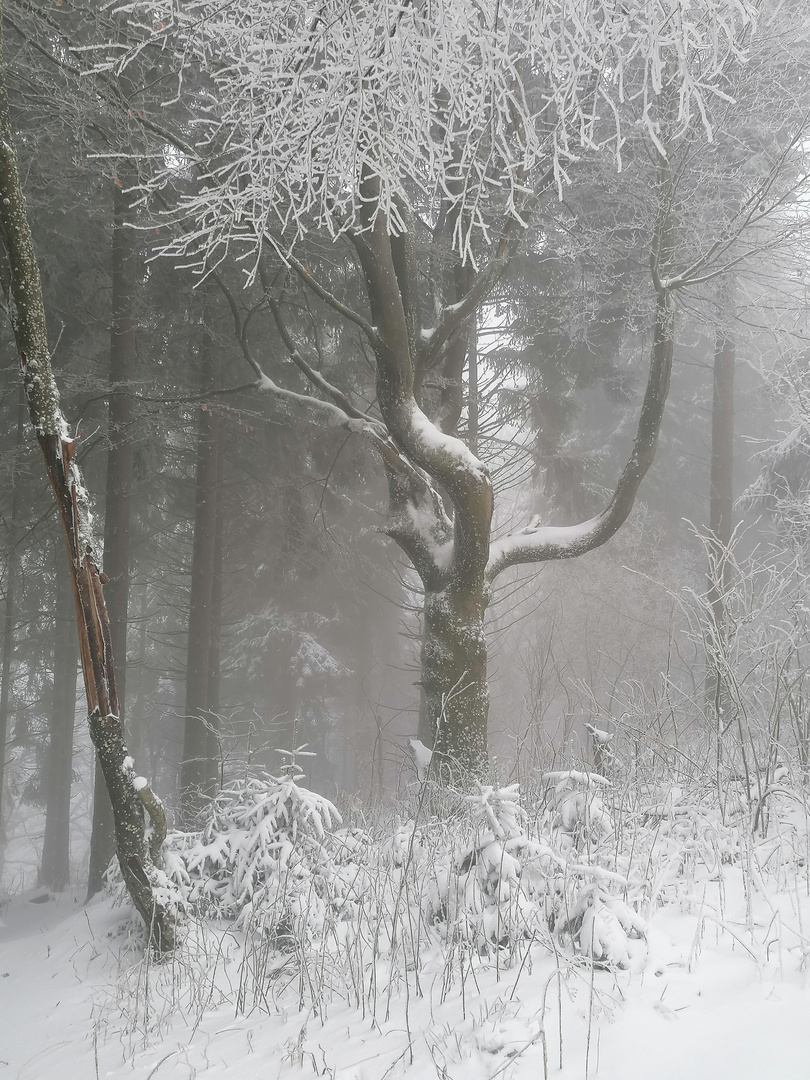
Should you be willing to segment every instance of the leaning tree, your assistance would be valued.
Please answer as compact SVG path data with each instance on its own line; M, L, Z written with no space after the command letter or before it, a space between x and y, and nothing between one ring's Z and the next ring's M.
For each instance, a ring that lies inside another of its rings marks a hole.
M136 775L124 742L112 649L110 622L101 588L108 578L100 572L95 555L92 514L80 471L74 457L76 444L63 415L51 361L40 275L26 208L15 147L2 58L2 8L0 4L0 236L3 252L0 279L17 347L28 410L52 491L68 555L68 567L78 627L80 655L87 701L89 727L113 809L117 853L124 882L147 927L150 940L158 953L172 949L175 940L174 914L169 883L162 868L162 847L166 834L166 820L162 805L145 778Z
M193 122L160 149L153 185L172 237L160 250L213 276L230 297L239 341L260 391L363 437L376 450L388 480L387 533L409 558L424 587L421 683L427 704L423 738L444 754L471 764L485 758L488 705L485 611L496 578L512 565L578 556L606 542L626 520L654 455L670 380L678 292L705 281L741 256L739 243L784 163L764 160L744 178L734 212L683 235L696 185L684 184L685 168L712 140L714 119L731 101L730 87L768 27L760 5L744 0L603 0L580 7L558 0L482 0L474 6L460 0L400 0L373 4L216 2L196 0L161 14L151 5L128 5L132 33L140 26L141 42L99 65L109 74L158 49L172 51L182 78L175 97ZM492 540L494 489L486 464L458 437L465 406L465 369L474 325L488 317L490 299L520 250L542 253L547 217L588 160L610 154L642 227L649 266L651 365L634 441L612 496L599 514L576 525L550 526L534 518L518 532ZM314 298L323 319L341 321L354 335L358 365L373 369L374 394L330 376L329 364L311 349L294 316L299 290ZM251 328L219 274L236 261L260 296L256 310L268 312L289 362L290 378L273 379L251 343Z

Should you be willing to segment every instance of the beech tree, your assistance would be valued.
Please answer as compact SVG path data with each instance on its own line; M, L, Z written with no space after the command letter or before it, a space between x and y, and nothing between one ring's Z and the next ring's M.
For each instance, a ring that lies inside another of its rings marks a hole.
M243 0L226 6L199 0L164 13L136 5L127 8L133 32L141 21L142 42L100 66L119 73L151 49L171 50L182 77L177 94L194 123L161 145L154 182L173 236L160 250L215 277L226 263L242 264L248 287L257 287L298 383L281 385L253 351L249 323L233 308L239 342L260 392L364 438L376 452L387 475L389 500L385 530L411 561L424 587L421 683L427 703L422 739L447 756L472 765L485 759L488 705L485 613L494 582L510 566L581 555L605 543L625 522L654 456L670 380L678 293L709 281L745 255L739 245L785 161L764 160L741 184L741 197L711 232L684 227L694 189L682 190L682 165L712 141L715 116L733 100L730 91L752 48L771 28L757 24L760 5L742 0L596 2L574 12L561 0L418 3L260 5ZM494 490L487 466L459 437L472 329L519 249L542 251L543 220L588 159L608 154L642 210L650 271L650 369L633 444L611 498L600 513L575 525L547 525L537 517L513 534L493 539ZM359 363L373 366L374 394L364 398L360 382L338 384L289 319L290 280L355 334ZM329 277L336 260L346 268L346 285Z

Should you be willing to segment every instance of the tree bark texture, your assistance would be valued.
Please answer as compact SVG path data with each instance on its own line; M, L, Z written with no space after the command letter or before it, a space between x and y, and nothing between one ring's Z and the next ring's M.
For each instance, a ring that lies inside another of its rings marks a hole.
M477 457L479 453L479 411L480 407L478 377L478 345L477 324L473 324L470 335L468 363L468 441L471 452Z
M123 738L113 660L110 626L93 548L92 519L81 475L73 459L75 446L63 417L51 365L40 277L19 176L5 84L5 72L0 59L0 227L9 269L9 296L14 331L30 418L40 447L64 536L79 634L79 646L87 703L91 738L99 756L114 812L117 853L126 888L146 925L152 947L161 952L173 948L175 937L175 914L165 898L166 879L160 864L166 825L162 806L146 782L136 777ZM2 13L0 9L0 58L2 54ZM146 831L147 813L152 827Z
M709 525L712 534L722 546L727 547L731 540L733 529L733 446L734 422L735 342L732 334L727 329L717 329L715 337L713 376L712 438L710 481L710 502Z
M121 718L124 722L130 561L129 557L132 472L132 403L127 386L134 372L135 358L134 298L136 250L131 222L131 197L125 189L131 178L125 174L124 180L113 186L112 274L111 278L112 306L109 379L111 391L108 415L108 448L104 532L104 571L108 578L105 594L109 616L113 655L119 658L116 672ZM103 885L103 875L115 849L113 813L98 760L95 771L93 815L88 886L88 898L98 892Z
M424 624L421 654L421 679L425 695L427 728L419 731L419 739L444 757L458 759L465 763L480 762L486 752L488 711L487 646L484 624L486 593L484 589L459 592L450 587L438 593L425 593Z

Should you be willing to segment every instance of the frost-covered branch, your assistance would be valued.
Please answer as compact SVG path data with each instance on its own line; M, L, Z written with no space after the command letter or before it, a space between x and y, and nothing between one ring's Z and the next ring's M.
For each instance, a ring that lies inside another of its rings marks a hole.
M284 262L288 263L309 289L333 310L343 318L359 327L373 348L379 347L380 343L379 335L374 327L362 316L337 298L317 279L303 262L290 252L285 253L274 239L265 237Z
M528 198L524 198L520 208L520 217L509 216L503 223L500 238L486 264L472 275L470 287L459 301L441 310L435 327L424 330L418 363L423 369L430 367L450 339L458 330L477 310L502 277L523 239L530 222L542 198L554 185L554 171L551 167L545 172Z
M52 66L77 79L85 79L92 75L94 92L98 94L114 115L127 120L159 140L162 146L169 145L179 151L190 163L198 163L196 148L175 129L162 123L144 108L136 107L125 91L120 79L104 68L88 62L88 52L77 47L65 33L65 26L50 16L44 7L22 0L14 0L13 4L6 3L2 21L25 43L30 46ZM8 9L12 6L44 27L45 41L40 41Z
M676 273L671 273L662 284L672 290L700 285L727 274L768 251L785 246L791 236L804 233L807 227L802 217L789 213L791 203L804 197L810 175L805 159L797 162L797 155L803 155L810 124L810 116L803 114L791 136L771 164L765 177L748 196L740 201L720 235L694 260ZM742 237L752 232L755 237L741 253L734 249ZM774 193L774 189L787 173L792 178L787 188ZM763 239L758 228L763 225L770 225L770 233Z
M314 386L326 394L353 419L376 423L375 419L356 407L342 391L331 383L305 360L293 339L282 316L279 303L267 292L265 298L274 320L278 332L291 360L310 382Z
M330 400L295 392L281 386L268 376L252 353L247 333L247 326L233 293L219 272L213 271L212 278L224 296L231 312L236 336L245 359L258 376L255 386L260 393L272 395L279 402L320 415L329 425L363 437L377 453L385 467L389 485L389 510L384 531L397 541L419 571L430 581L445 571L452 549L452 525L444 508L441 497L431 483L429 475L405 455L383 422L358 409L349 398L304 359L283 318L279 304L272 295L270 277L260 268L265 302L271 311L280 337L291 360L314 387L326 395Z
M333 426L340 427L350 431L359 431L366 424L373 427L376 422L355 408L343 395L324 380L312 379L313 384L324 390L334 390L334 395L339 401L326 401L313 395L301 394L281 386L268 376L253 353L248 336L248 320L243 318L233 293L219 272L214 271L210 276L225 298L231 312L236 337L245 360L257 376L256 382L251 385L261 393L270 395L282 402L319 413ZM305 373L309 367L298 352L289 334L282 334L282 339L296 365ZM269 301L272 311L272 301L265 297L265 302Z
M132 32L141 31L141 42L127 53L113 52L105 66L120 73L148 47L173 53L176 69L197 65L207 78L208 103L196 120L196 155L211 159L210 182L181 196L181 212L200 223L191 246L211 262L234 244L257 252L263 237L280 235L288 247L316 227L334 236L369 227L359 178L365 173L379 178L379 189L370 218L382 215L396 234L404 229L399 200L426 208L446 200L460 225L454 231L453 246L465 261L477 235L487 241L492 222L510 216L519 222L530 178L550 168L560 191L568 179L568 169L583 147L608 146L621 161L622 117L631 79L638 121L655 146L661 147L655 105L663 89L670 88L677 105L673 136L698 125L712 138L708 104L725 94L722 77L731 59L741 58L759 6L751 0L630 0L622 4L601 0L573 10L567 0L550 0L539 8L534 0L484 0L473 8L459 0L407 5L395 0L357 6L326 0L316 19L307 0L280 5L194 0L165 11L156 29L153 8L143 3L125 4ZM165 250L189 255L189 237L177 237Z

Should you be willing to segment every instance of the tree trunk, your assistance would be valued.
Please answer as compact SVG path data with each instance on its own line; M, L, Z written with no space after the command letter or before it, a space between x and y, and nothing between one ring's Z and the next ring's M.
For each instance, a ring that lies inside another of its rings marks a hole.
M209 727L207 732L206 751L208 773L206 787L207 792L212 795L216 792L221 781L220 772L221 749L219 734L221 723L221 660L222 642L224 543L225 510L224 503L224 465L225 431L224 419L220 417L218 427L217 450L216 515L212 570L207 703Z
M199 410L198 421L194 528L189 609L184 736L181 772L181 814L186 826L191 825L211 790L212 767L209 762L208 728L209 722L209 668L211 657L211 640L214 565L217 531L217 477L221 417L205 404ZM213 369L211 336L207 325L204 330L201 354L204 390L212 385Z
M364 274L372 320L371 335L375 351L377 401L391 441L381 439L365 425L386 467L389 485L389 509L386 531L409 558L424 586L422 674L425 708L420 718L420 737L444 758L475 771L486 761L488 700L484 615L492 582L507 566L578 556L608 541L629 516L640 484L653 460L670 383L675 327L675 300L667 278L674 252L673 178L668 158L659 156L658 214L652 236L651 269L656 298L650 372L632 449L611 499L601 514L576 526L543 526L534 518L525 529L491 544L493 489L487 468L453 435L462 406L461 377L470 349L464 321L472 318L494 279L460 268L455 276L456 298L437 327L425 335L419 331L419 311L411 301L416 289L415 253L407 250L407 237L392 242L377 200L379 181L369 174L360 187L368 207L367 231L353 237ZM421 408L422 375L438 365L445 347L443 370L447 391L440 402L440 416L432 424Z
M119 658L116 673L122 723L124 718L127 643L132 462L132 402L126 388L135 370L135 336L133 320L135 281L135 258L134 231L128 227L132 217L131 196L123 189L131 180L125 176L122 186L113 186L114 213L112 245L112 311L109 376L111 391L108 418L108 451L104 535L104 569L108 579L105 595L109 616L113 655ZM88 885L88 899L101 889L105 870L115 851L114 827L112 808L98 760L95 771L93 818Z
M76 685L78 669L78 651L71 624L75 618L70 578L57 572L57 593L54 646L53 695L50 722L50 739L46 767L47 789L46 817L39 883L54 891L61 891L70 883L70 804L73 770L73 742L76 708Z
M478 344L477 323L473 323L469 337L468 358L468 440L470 451L477 457L479 453L479 431L480 409L478 377Z
M12 321L31 422L39 444L65 541L76 615L91 738L100 758L114 812L117 852L126 888L145 923L151 944L161 953L174 947L175 917L166 892L168 884L161 867L161 850L167 827L162 806L144 778L137 778L124 742L115 677L110 627L94 552L87 496L79 469L73 460L75 444L69 436L51 366L41 281L28 220L14 145L2 61L2 14L0 10L0 228L8 263L8 273L4 280L13 314ZM149 815L151 827L147 832L145 814Z
M716 336L713 375L712 441L711 461L709 526L712 534L723 547L727 547L731 540L733 531L733 462L735 343L732 335L727 330L718 330ZM724 566L724 584L728 581L728 567Z
M141 581L139 588L139 594L136 637L137 645L129 682L129 700L127 726L128 740L134 757L139 759L147 756L145 692L146 683L145 674L147 651L147 607L149 594L147 582Z
M9 538L6 587L0 691L0 851L3 847L5 823L3 812L3 798L7 745L11 712L11 701L12 667L16 629L16 594L19 557L18 545L19 541L18 530L21 508L23 486L18 458L22 453L25 440L25 395L21 387L17 410L15 452L15 463L12 475L13 491L8 533Z
M423 643L421 653L422 677L427 709L427 729L419 731L419 739L443 757L459 760L469 767L484 764L487 756L487 726L489 703L487 676L487 652L484 624L486 604L484 592L460 594L449 588L440 592L429 592L425 594Z

